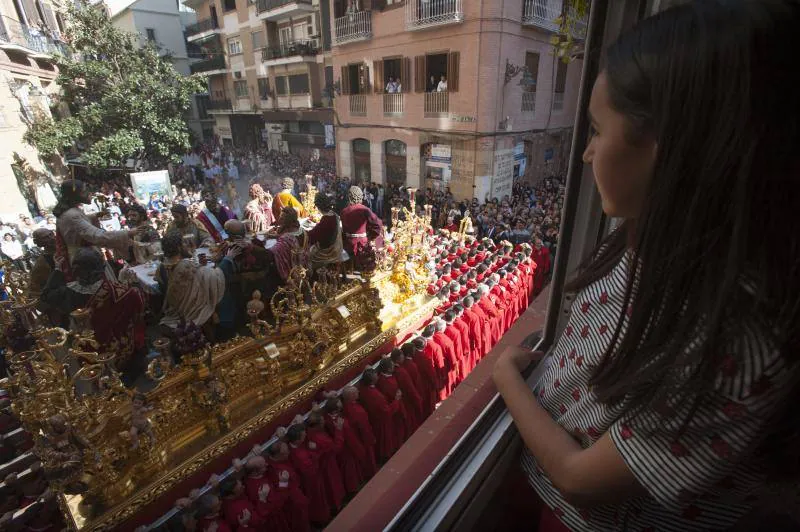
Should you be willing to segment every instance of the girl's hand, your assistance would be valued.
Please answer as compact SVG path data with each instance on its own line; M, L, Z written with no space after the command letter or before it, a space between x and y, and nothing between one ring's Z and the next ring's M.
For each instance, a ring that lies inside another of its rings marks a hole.
M523 347L513 346L506 349L500 356L495 364L494 372L495 380L499 374L512 370L517 373L521 373L533 363L543 359L544 353L540 351L533 351Z

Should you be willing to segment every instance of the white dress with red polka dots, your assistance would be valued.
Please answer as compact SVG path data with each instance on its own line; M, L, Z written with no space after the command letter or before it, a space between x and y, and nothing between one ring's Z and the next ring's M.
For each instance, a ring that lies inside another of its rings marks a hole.
M798 370L788 367L785 361L757 329L743 326L739 337L731 340L731 356L722 369L713 390L701 399L693 419L678 437L675 415L647 410L626 421L620 419L626 408L625 402L610 407L600 402L587 385L611 340L619 316L623 315L624 293L630 258L627 254L611 272L579 293L571 307L568 324L552 352L552 360L534 390L540 402L556 421L587 449L607 431L630 470L650 494L618 504L579 509L568 504L527 451L523 453L522 464L531 484L543 500L570 529L578 531L618 530L633 531L678 531L727 529L750 509L753 489L764 480L763 466L753 452L760 441L771 416L797 380ZM686 405L672 404L673 412L681 412Z

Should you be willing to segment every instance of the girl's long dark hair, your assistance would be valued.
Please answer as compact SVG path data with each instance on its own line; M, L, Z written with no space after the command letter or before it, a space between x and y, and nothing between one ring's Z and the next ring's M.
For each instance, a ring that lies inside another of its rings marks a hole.
M625 399L630 406L627 416L680 399L696 401L712 389L733 340L745 330L755 330L792 365L799 360L798 324L800 317L800 94L796 83L800 5L797 1L699 0L673 8L645 20L623 35L606 51L605 69L612 106L629 119L631 137L647 132L657 139L657 156L648 194L640 216L613 233L586 264L567 289L579 291L610 272L629 249L634 257L625 296L632 308L624 335L621 319L606 354L593 377L594 389L603 402L612 403ZM787 408L773 423L769 441L791 452L791 464L776 456L784 472L797 473L799 450L796 424ZM796 385L786 405L800 401Z

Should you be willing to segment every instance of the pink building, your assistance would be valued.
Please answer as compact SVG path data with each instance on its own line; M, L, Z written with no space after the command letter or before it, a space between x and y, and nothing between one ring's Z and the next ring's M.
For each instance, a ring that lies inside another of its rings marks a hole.
M336 152L339 175L391 185L450 189L457 198L508 195L516 175L533 182L542 176L565 173L582 61L566 64L554 57L549 41L558 25L553 21L562 14L562 0L332 0L331 17L336 123Z

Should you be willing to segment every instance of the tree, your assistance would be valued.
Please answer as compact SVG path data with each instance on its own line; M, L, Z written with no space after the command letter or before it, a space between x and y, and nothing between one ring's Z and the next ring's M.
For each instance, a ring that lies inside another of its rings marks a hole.
M137 35L115 28L104 10L91 6L83 0L69 7L66 37L73 54L58 57L59 74L56 81L61 89L60 101L68 106L70 116L53 118L37 116L26 134L26 141L34 145L42 155L65 155L78 150L87 166L100 169L120 166L129 158L141 159L151 166L162 164L191 147L189 133L184 117L194 94L206 90L203 76L184 77L175 70L168 55L163 55L151 42L140 48Z

